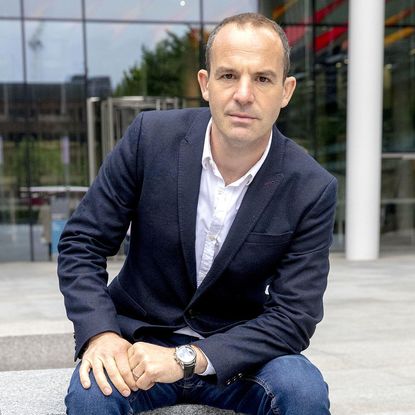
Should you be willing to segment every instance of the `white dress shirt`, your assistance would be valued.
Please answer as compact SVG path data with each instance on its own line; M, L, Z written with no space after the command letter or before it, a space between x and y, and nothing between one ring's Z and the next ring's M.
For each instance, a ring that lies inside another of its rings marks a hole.
M212 120L210 120L206 129L202 159L202 169L200 187L197 210L195 244L195 251L197 278L197 288L201 284L210 269L215 258L220 250L238 211L249 185L253 180L268 155L272 139L272 131L266 148L262 156L248 172L233 183L226 185L220 172L212 156L210 138ZM204 338L189 327L185 327L175 332L199 338ZM203 375L208 375L216 373L207 356L208 366Z

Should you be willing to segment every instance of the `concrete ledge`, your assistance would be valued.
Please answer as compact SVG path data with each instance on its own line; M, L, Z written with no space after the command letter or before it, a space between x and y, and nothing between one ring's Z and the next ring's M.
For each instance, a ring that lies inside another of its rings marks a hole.
M0 367L0 371L10 371L40 369L61 368L74 367L73 355L74 351L74 341L72 333L54 333L52 334L36 334L30 335L0 336L0 348L1 352Z
M37 415L65 415L64 398L73 369L68 369L54 369L0 372L0 415L20 415L24 414ZM236 414L232 411L225 411L209 407L197 405L180 405L147 412L148 415L227 415Z

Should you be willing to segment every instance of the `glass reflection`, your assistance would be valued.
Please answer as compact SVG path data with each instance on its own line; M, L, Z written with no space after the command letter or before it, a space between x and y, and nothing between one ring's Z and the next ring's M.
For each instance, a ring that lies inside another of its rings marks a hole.
M40 17L61 18L82 18L81 5L81 0L73 0L69 1L65 0L24 0L24 11L25 17L34 17L36 18Z
M18 189L20 183L26 183L26 175L22 174L22 168L28 166L26 159L22 159L26 153L25 145L21 139L25 129L24 118L26 112L24 96L21 33L21 23L17 21L5 21L0 21L0 38L5 41L0 43L0 55L8 59L0 59L0 205L0 261L25 260L30 260L29 226L27 226L28 208L27 200L20 197Z
M159 20L176 21L198 21L200 17L199 6L199 0L124 0L121 2L115 2L112 0L86 0L86 18L103 19L130 20L151 20L155 21Z
M338 198L334 244L334 248L343 248L344 240L345 190L346 128L347 82L347 29L343 26L325 26L315 30L314 48L315 72L315 99L314 103L315 119L315 156L322 165L338 178Z
M311 24L311 0L276 0L278 1L270 0L259 0L259 8L260 12L271 18L281 25L290 24Z
M400 0L398 1L387 1L385 4L385 22L386 26L401 25L411 25L415 24L415 0Z
M3 57L0 61L0 82L21 82L23 78L22 50L21 31L21 23L17 21L0 20L0 39L2 40L0 43L0 56Z
M35 260L47 260L51 255L56 253L56 240L61 228L55 228L63 225L68 218L74 207L81 196L73 192L74 186L86 186L88 182L87 171L87 149L85 127L85 87L83 79L75 78L69 82L63 83L40 83L28 85L28 93L32 108L29 120L31 127L31 136L26 139L28 149L27 156L30 167L30 175L27 186L21 189L21 193L30 198L31 208L30 222L32 226L32 234Z
M66 22L25 21L26 33L26 42L27 72L28 82L62 82L84 72L83 56L82 27L81 23Z
M260 3L260 11L271 17L276 21L282 24L305 24L309 25L314 24L347 24L348 18L348 0L317 0L314 2L310 0L281 0L277 1L269 0L262 0ZM313 6L316 9L312 10Z
M318 24L347 24L348 20L348 0L316 0L316 9L313 16L314 22Z
M381 249L401 249L407 246L415 246L415 122L415 51L414 47L415 29L411 27L397 27L387 27L385 31L384 88L383 104L384 112L382 178L381 231ZM386 20L391 22L390 12ZM400 14L402 17L406 12Z
M382 192L381 215L381 245L382 249L401 249L410 246L415 247L415 154L392 154L390 153L383 156L382 169Z
M258 10L257 0L231 0L227 1L219 0L204 0L203 3L204 10L203 11L203 16L205 21L214 22L218 22L227 17L237 14L247 12L257 12Z
M311 58L312 44L312 32L311 28L302 26L287 26L286 32L291 48L291 66L289 75L295 76L297 83L296 90L288 107L282 110L278 123L279 128L288 136L292 138L299 144L312 153L314 152L312 136L310 134L313 130L314 121L312 117L314 100L313 98L314 92L312 76L312 62Z
M415 151L415 136L414 132L415 126L415 49L414 41L415 37L415 28L411 27L406 27L402 28L387 28L385 32L384 99L384 127L383 150L389 152Z
M14 0L2 0L0 3L0 16L3 17L20 17L21 13L20 8L20 1Z
M115 95L186 96L199 96L196 77L198 66L199 40L199 31L188 26L174 25L99 24L90 22L87 27L88 57L89 78L105 77L109 80Z
M26 180L27 176L23 170L28 165L26 155L27 153L26 142L15 133L2 131L0 134L0 248L0 262L7 261L30 260L30 245L29 212L29 199L20 196L19 189L21 185L26 185Z

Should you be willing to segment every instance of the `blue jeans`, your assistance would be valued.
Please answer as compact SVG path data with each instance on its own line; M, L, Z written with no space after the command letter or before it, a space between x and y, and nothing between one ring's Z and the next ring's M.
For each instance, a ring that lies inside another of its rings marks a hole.
M109 396L103 395L97 385L91 371L91 387L86 391L79 382L79 365L74 371L65 401L68 415L131 415L170 405L189 403L206 405L252 415L330 415L329 408L328 389L318 369L305 357L301 355L287 355L272 360L256 373L251 376L246 376L226 387L220 387L208 382L202 376L194 375L191 379L181 380L172 384L157 384L148 391L142 391L132 392L128 398L123 397L113 386L113 393ZM153 341L157 343L169 346L188 343L195 339L180 335L169 336L169 341Z

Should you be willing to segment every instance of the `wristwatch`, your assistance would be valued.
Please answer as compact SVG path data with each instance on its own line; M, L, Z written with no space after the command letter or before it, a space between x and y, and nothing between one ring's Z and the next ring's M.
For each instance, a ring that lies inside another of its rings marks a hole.
M180 365L184 372L184 379L190 378L193 374L195 369L196 361L196 357L197 355L195 351L192 346L188 345L180 346L175 348L174 359L175 357L176 362Z

